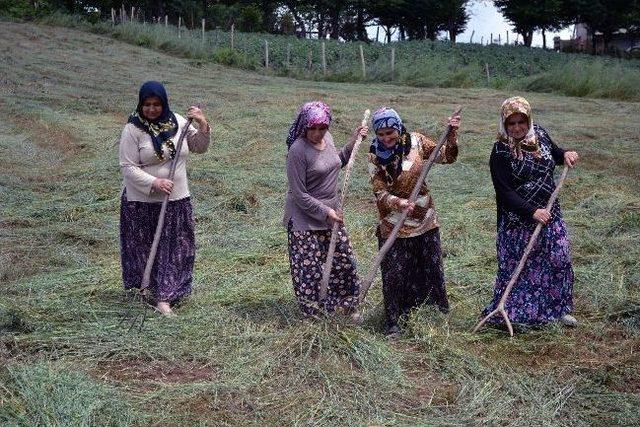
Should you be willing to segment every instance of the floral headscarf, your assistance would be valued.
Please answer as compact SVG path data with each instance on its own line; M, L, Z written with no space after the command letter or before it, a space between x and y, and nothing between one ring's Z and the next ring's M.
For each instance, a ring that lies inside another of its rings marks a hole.
M304 104L300 109L296 119L291 126L286 141L288 150L295 140L305 135L307 128L317 125L324 125L329 126L331 119L331 111L328 105L320 101L312 101Z
M522 151L526 151L532 153L534 157L540 158L540 147L535 132L533 124L530 104L525 98L516 96L506 99L503 103L501 109L501 117L499 123L499 130L498 139L510 146L512 157L522 160ZM517 113L523 114L527 117L529 130L526 135L521 141L517 141L508 135L505 124L508 117Z
M135 111L129 117L128 122L133 124L137 127L151 136L152 141L156 156L161 160L164 158L162 145L166 145L169 150L171 158L174 158L176 150L171 139L178 131L178 126L176 117L169 107L167 94L165 88L161 83L154 81L147 81L140 87L138 104ZM158 118L152 121L147 119L143 114L142 107L145 100L151 97L155 97L159 98L162 104L162 113Z
M375 135L373 139L369 151L376 156L377 162L379 164L387 169L387 173L392 172L396 174L400 171L403 157L408 154L411 148L411 139L399 115L394 109L387 107L381 107L373 114L372 121L372 126L375 132L384 128L391 128L397 130L400 136L398 141L394 147L388 149Z

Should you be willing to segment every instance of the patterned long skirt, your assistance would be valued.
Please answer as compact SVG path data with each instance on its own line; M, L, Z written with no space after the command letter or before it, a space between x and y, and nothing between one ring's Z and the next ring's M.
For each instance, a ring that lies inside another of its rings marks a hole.
M411 309L423 304L435 304L443 312L448 312L449 306L445 285L439 229L435 228L421 235L408 238L397 238L381 264L384 300L387 328L395 327L400 317L408 314ZM381 237L378 229L378 238L379 248L383 246L386 240Z
M149 288L156 301L165 301L173 303L190 294L192 287L192 275L195 258L195 241L194 230L195 226L191 201L187 198L168 202L164 225L151 275ZM150 203L126 200L126 191L121 195L120 230L121 262L124 288L128 289L140 287L152 243L162 203Z
M322 313L318 304L318 295L324 264L328 250L331 236L331 230L311 230L301 231L293 229L291 221L288 227L288 248L292 280L295 294L303 315L311 317L315 317ZM338 306L347 309L357 307L360 287L356 269L356 262L346 229L341 225L338 229L338 234L324 309L329 312L335 311Z
M538 325L557 320L573 309L573 291L574 273L572 267L566 225L560 216L543 228L505 304L505 308L511 322L532 325ZM496 308L513 272L516 268L533 232L532 228L525 226L516 226L506 227L506 222L501 220L498 224L496 247L497 247L498 271L495 283L493 301L484 309L484 316ZM504 323L502 316L494 316L490 321L497 323Z

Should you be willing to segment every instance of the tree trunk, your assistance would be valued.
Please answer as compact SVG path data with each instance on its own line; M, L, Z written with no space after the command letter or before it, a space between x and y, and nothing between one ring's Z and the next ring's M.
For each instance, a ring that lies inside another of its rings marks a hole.
M325 22L324 15L319 13L318 18L318 27L317 25L318 33L318 39L323 39L326 37L325 28Z
M340 10L337 8L332 11L331 18L331 29L330 38L336 40L340 39L339 38L340 32Z
M541 31L543 40L543 49L546 50L547 48L546 36L546 32L543 28Z
M523 44L528 47L531 47L532 41L533 31L529 30L531 31L525 31L521 33L523 37Z

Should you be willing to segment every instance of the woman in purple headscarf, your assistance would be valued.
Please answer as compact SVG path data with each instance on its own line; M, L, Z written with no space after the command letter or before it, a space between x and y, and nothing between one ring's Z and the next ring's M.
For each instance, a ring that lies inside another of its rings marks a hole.
M315 101L303 105L290 129L286 142L288 147L287 167L288 188L283 223L288 232L288 247L293 287L303 315L316 318L324 310L330 312L340 309L346 314L357 315L355 308L358 302L359 286L355 260L341 213L336 210L339 200L337 185L339 170L348 163L357 135L366 136L368 129L365 125L357 127L346 145L339 151L335 146L332 136L328 131L331 120L331 109L323 102ZM334 221L340 224L326 300L322 308L318 302L318 292L331 235L331 229Z
M382 107L374 113L372 120L375 136L370 147L369 164L371 179L379 213L378 238L379 246L382 247L395 225L403 210L409 210L409 215L400 229L397 238L381 264L386 322L386 334L396 337L400 332L398 322L400 318L407 315L411 309L424 303L437 305L441 312L448 312L449 308L445 285L440 243L439 226L434 203L426 183L423 183L415 203L409 203L408 199L419 178L424 163L434 150L436 143L420 133L407 131L398 113L389 107ZM458 156L457 131L460 125L460 116L450 117L448 123L454 129L436 157L437 163L453 163Z
M210 130L208 122L200 109L194 106L188 108L187 115L198 124L198 128L191 126L187 130L185 142L181 148L173 181L168 179L172 161L175 156L177 139L188 120L170 110L166 91L162 84L154 81L148 81L140 88L137 108L131 115L123 130L119 146L119 161L124 180L121 196L120 231L122 273L125 290L140 287L147 260L153 240L162 202L166 194L170 195L163 229L150 281L151 300L162 315L174 315L170 306L191 292L192 274L195 256L194 222L186 171L186 164L189 153L202 153L206 151L210 142Z

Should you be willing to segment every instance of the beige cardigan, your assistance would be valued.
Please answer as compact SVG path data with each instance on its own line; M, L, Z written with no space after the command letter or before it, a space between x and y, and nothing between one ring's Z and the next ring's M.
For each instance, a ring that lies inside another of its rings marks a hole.
M126 196L128 201L155 202L162 202L164 193L153 190L152 183L157 178L168 178L172 161L166 146L163 146L164 160L159 160L155 153L150 135L128 122L122 132L119 147L119 162L123 177L123 190L126 189ZM190 152L199 153L205 153L210 143L210 136L209 129L203 132L190 125L188 130L179 156L174 178L174 185L169 200L179 200L190 196L187 179L186 168L187 159ZM187 122L185 118L175 113L179 126L178 131L172 139L176 146L180 134Z

